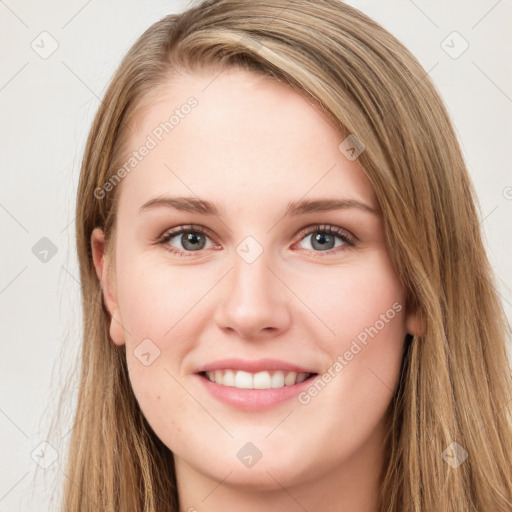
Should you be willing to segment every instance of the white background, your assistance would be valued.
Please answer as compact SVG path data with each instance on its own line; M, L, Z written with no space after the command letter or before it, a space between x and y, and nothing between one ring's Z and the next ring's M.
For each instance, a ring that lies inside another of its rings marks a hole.
M0 158L0 227L1 231L0 288L1 355L0 422L2 461L0 469L0 511L57 510L58 495L51 503L55 478L62 479L69 428L68 419L49 437L49 421L64 387L73 394L74 387L63 381L79 348L81 326L78 275L74 244L74 204L80 164L90 124L111 76L126 51L146 28L163 16L186 8L186 1L52 0L42 3L25 0L0 1ZM349 2L383 25L413 52L436 84L453 119L480 202L481 217L489 255L498 279L500 293L509 318L512 311L512 225L512 175L510 167L512 91L511 56L512 3L508 0L473 0L464 2L433 0L354 1ZM469 47L457 60L450 57L440 45L455 30L469 43ZM58 42L58 48L48 59L42 59L30 45L45 30ZM51 239L58 252L44 264L32 253L32 247L43 237ZM50 441L42 458L49 464L53 453L57 459L47 470L39 469L30 453L42 454L41 442Z

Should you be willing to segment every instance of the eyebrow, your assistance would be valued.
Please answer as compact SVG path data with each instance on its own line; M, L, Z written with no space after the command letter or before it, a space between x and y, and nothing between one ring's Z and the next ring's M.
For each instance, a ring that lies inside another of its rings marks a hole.
M284 217L293 216L314 212L338 210L355 208L378 216L378 210L360 201L353 199L326 199L306 200L302 200L289 202L285 211ZM139 210L140 214L141 212L163 206L172 208L178 210L222 217L224 211L215 204L209 201L193 197L182 197L160 196L147 201Z

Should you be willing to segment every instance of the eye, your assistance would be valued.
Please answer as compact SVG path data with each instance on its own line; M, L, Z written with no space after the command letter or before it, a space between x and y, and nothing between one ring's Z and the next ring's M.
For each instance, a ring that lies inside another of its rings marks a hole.
M192 252L197 252L206 248L206 242L209 238L204 228L200 226L188 225L190 226L181 226L165 233L158 241L158 243L163 245L169 251L184 257L193 256ZM176 248L176 244L180 245L181 247Z
M309 238L311 248L306 247L305 250L316 252L323 252L331 254L334 252L338 252L347 246L354 246L354 237L347 231L339 227L328 225L314 225L304 229L298 234L302 237L301 241ZM341 243L336 243L337 238ZM342 248L335 251L333 249L341 248Z

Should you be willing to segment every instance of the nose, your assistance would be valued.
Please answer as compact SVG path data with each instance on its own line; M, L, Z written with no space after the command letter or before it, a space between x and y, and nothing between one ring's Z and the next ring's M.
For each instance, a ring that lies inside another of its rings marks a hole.
M290 294L280 277L270 267L264 251L256 261L249 263L238 255L234 253L234 267L224 280L220 300L214 314L214 320L218 327L225 331L237 332L240 337L250 340L265 339L277 336L289 328L291 321L291 315L289 306L291 299Z

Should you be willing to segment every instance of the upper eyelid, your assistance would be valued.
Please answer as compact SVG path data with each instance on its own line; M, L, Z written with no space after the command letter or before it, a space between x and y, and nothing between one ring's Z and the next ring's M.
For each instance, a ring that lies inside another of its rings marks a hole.
M211 238L215 238L212 231L207 228L203 226L197 225L181 225L166 230L158 237L158 241L168 236L174 237L185 232L198 232L202 234L205 234Z
M343 237L343 234L350 242L354 243L358 240L356 236L349 231L344 228L330 224L325 223L323 224L311 224L306 227L299 230L296 236L308 236L312 234L317 231L320 232L326 231L334 234L339 237Z

